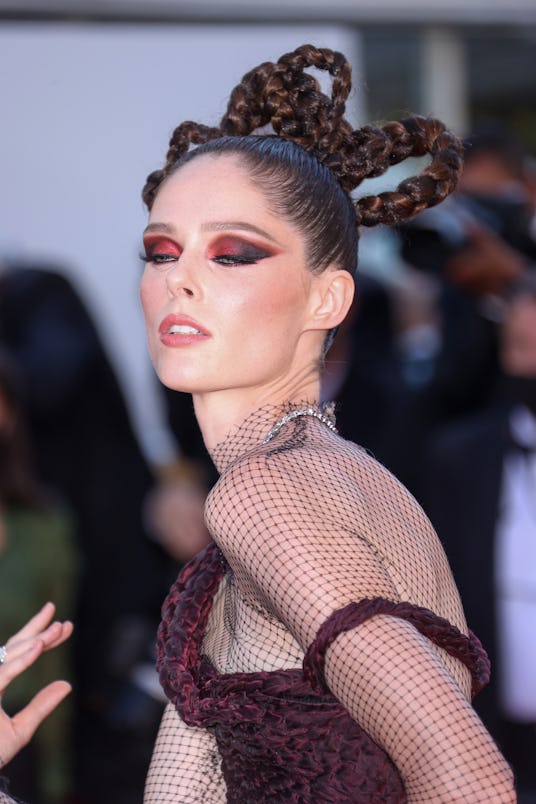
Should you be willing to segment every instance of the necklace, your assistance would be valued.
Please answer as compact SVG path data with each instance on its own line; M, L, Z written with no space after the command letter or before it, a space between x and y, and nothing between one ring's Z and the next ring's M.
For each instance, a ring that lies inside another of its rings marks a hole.
M327 426L331 430L336 433L338 432L335 424L334 413L334 403L327 403L320 407L311 405L305 408L294 410L280 418L273 426L267 434L262 443L265 444L272 440L275 435L288 423L297 418L305 416L309 416L317 419Z

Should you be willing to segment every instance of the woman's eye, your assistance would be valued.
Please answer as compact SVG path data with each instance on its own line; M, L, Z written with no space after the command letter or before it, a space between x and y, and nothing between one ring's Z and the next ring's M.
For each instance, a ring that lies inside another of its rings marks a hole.
M258 261L259 257L248 257L243 255L229 254L222 254L214 257L212 259L219 264L231 266L236 265L252 264Z
M231 237L226 237L217 242L212 249L213 256L210 257L213 261L221 265L230 266L253 264L270 256L267 251L252 244L241 241Z
M140 255L141 260L146 263L152 263L156 265L161 265L175 261L181 256L181 249L175 242L168 238L159 236L155 237L147 236L144 240L144 251Z
M175 261L178 259L178 255L162 253L141 253L139 258L143 261L147 263L162 264Z

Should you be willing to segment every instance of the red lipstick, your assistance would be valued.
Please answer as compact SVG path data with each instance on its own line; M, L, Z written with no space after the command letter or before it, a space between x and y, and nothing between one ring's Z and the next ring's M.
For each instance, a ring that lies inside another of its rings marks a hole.
M211 337L210 333L196 321L188 316L177 314L170 314L164 318L159 327L160 340L164 345L172 347L181 347L199 343L207 338Z

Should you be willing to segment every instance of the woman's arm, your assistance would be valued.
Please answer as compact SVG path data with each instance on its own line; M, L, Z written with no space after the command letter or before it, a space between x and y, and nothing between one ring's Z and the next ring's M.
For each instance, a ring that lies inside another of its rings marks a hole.
M327 652L325 670L326 681L333 692L375 741L384 747L398 767L404 782L409 802L436 802L472 804L490 801L499 803L516 802L510 769L472 707L427 640L408 623L393 617L377 616L337 638Z
M153 755L145 788L144 804L175 804L179 802L214 804L224 804L227 800L225 783L222 775L220 758L215 738L205 729L189 726L183 722L173 705L168 704L163 717Z
M65 641L72 633L72 623L51 622L55 609L53 603L47 603L24 627L7 641L4 660L0 665L0 700L12 681L34 663L43 652L53 649ZM42 721L52 712L71 690L71 686L65 681L54 681L41 690L24 708L12 717L0 708L0 768L4 766L21 748L27 744Z

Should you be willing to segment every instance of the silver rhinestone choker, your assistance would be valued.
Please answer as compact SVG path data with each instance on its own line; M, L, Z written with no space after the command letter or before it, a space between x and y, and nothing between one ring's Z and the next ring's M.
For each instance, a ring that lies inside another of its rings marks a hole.
M297 418L307 416L315 418L319 420L331 430L336 433L338 432L335 424L334 413L334 403L329 403L320 408L312 405L306 408L294 410L285 415L275 423L261 443L265 444L272 440L275 435L287 424Z

